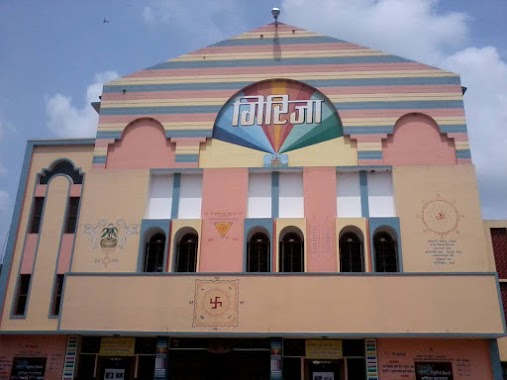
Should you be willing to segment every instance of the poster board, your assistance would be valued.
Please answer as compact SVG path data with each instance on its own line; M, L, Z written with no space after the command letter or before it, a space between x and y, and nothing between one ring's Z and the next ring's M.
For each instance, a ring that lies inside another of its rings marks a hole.
M46 365L47 357L14 357L12 367L10 378L10 380L44 380Z
M453 380L452 362L415 362L415 366L416 380Z

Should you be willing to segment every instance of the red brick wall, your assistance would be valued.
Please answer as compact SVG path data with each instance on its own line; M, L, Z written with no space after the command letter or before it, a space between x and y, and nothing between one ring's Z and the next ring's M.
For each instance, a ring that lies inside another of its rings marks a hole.
M495 258L496 268L500 279L507 279L507 228L491 228L490 231L492 240L493 250Z

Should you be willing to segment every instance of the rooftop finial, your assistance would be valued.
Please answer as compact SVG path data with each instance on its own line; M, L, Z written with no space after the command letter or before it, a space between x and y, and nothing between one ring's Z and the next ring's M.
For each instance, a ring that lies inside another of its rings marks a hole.
M271 12L275 20L275 24L277 24L277 20L280 13L280 9L275 7L276 8L273 8Z

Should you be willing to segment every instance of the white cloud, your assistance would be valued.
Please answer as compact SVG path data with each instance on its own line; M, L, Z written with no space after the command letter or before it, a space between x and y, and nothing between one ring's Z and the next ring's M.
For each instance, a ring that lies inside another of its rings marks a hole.
M301 0L283 0L281 21L359 44L371 47L429 64L434 64L442 58L446 49L460 47L466 39L468 32L466 23L467 18L466 14L455 12L442 14L437 11L438 0L321 0L317 1Z
M469 135L472 147L472 158L477 167L482 201L483 215L488 218L497 216L507 218L507 83L507 63L501 59L496 48L489 46L482 48L467 48L452 55L443 61L443 66L461 74L462 84L469 88L464 98Z
M167 24L180 32L185 31L184 37L187 41L191 38L199 39L200 43L203 41L215 42L230 36L236 30L241 29L245 15L243 13L243 8L239 6L237 0L209 0L205 1L197 0L150 0L143 10L143 17L146 23L153 25L160 24Z
M507 218L507 64L499 55L496 47L467 47L467 38L470 33L467 14L461 13L443 13L438 10L438 0L322 0L318 1L302 0L284 0L282 4L282 21L342 39L448 69L461 75L463 85L469 88L465 96L465 108L473 161L477 169L483 214L484 218Z
M48 117L47 126L57 137L94 137L96 131L98 116L95 110L91 107L90 103L95 102L99 100L98 96L101 94L103 83L113 80L118 78L118 73L111 71L95 74L94 82L88 86L86 92L85 103L79 106L74 105L71 98L62 94L58 93L48 98L46 104L46 112Z

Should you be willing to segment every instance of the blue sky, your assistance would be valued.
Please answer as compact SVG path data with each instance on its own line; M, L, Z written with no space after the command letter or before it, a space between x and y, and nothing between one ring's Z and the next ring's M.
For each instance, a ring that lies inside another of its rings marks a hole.
M274 5L281 8L280 21L454 71L462 75L462 83L470 89L464 97L473 159L477 167L483 215L485 219L507 219L507 38L507 0L326 0L97 0L78 1L60 0L1 0L0 5L0 248L4 245L14 205L26 140L43 138L94 137L96 118L88 103L100 93L102 82L130 73L271 22L270 10Z

